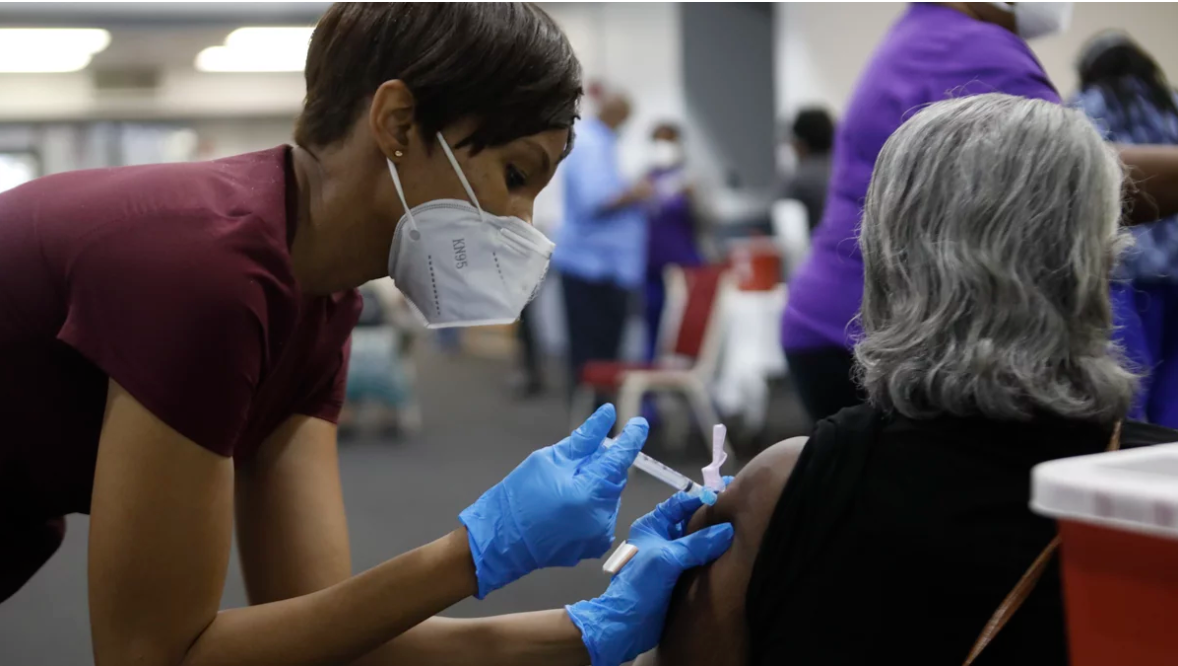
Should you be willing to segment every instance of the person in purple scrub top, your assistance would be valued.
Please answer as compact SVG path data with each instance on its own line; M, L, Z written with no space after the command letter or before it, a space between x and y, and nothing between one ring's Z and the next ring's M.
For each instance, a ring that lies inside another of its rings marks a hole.
M665 300L664 270L670 265L695 266L703 262L696 242L696 226L692 208L691 189L687 177L679 127L671 123L659 123L652 133L652 167L647 177L655 192L649 203L646 281L645 286L645 310L648 338L647 359L653 361L657 353L658 332Z
M863 400L855 380L851 350L861 331L856 321L863 293L863 262L856 240L861 211L874 163L885 141L909 116L930 103L949 98L996 92L1060 103L1060 96L1025 40L1064 30L1070 18L1071 3L913 3L886 35L860 79L836 135L831 180L823 219L814 233L811 254L792 279L789 302L783 318L782 342L801 400L812 418L819 421ZM1178 148L1153 146L1117 146L1120 156L1139 186L1126 210L1133 222L1150 221L1178 211ZM1112 296L1118 325L1116 337L1130 363L1143 372L1148 369L1141 323L1134 310L1130 285L1114 283ZM1140 396L1131 418L1142 418L1147 396Z

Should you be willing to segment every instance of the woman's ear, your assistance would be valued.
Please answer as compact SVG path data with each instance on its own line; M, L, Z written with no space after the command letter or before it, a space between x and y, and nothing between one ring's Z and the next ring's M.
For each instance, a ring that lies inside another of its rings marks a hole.
M369 125L371 133L386 158L397 161L408 152L414 122L415 98L407 86L400 80L391 80L381 84L373 96L369 113Z

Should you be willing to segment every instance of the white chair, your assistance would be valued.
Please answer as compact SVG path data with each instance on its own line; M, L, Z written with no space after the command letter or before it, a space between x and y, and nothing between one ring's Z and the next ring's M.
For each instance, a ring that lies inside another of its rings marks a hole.
M743 426L748 432L757 433L765 426L768 407L770 378L785 376L786 362L780 342L781 318L786 304L788 291L785 285L779 284L767 291L750 291L734 290L726 300L724 317L726 330L719 374L714 383L713 390L717 406L725 417L740 414L743 418Z
M652 364L639 364L609 361L590 361L582 370L572 408L573 428L587 415L598 393L616 393L619 426L640 414L643 397L649 393L680 393L685 395L706 442L710 440L712 426L721 423L707 386L715 376L723 347L725 300L734 288L732 274L721 266L690 268L672 266L667 269L667 295L659 337L659 358Z

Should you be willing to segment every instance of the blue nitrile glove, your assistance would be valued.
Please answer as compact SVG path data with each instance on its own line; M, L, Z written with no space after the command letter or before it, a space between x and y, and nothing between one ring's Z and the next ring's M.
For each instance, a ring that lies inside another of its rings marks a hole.
M627 542L637 547L637 552L612 580L605 594L593 600L581 602L565 607L571 619L581 631L584 643L591 657L593 666L617 666L651 649L659 642L672 592L681 573L688 569L709 563L725 552L731 544L735 532L729 523L710 526L688 536L683 536L690 516L703 504L701 498L680 492L634 523Z
M459 519L466 526L478 581L478 599L534 570L551 566L573 566L583 559L600 557L609 549L614 536L621 493L627 481L628 470L645 441L649 427L644 419L631 419L613 447L601 447L616 419L614 407L607 404L599 409L569 437L554 445L535 451L511 473L460 514Z

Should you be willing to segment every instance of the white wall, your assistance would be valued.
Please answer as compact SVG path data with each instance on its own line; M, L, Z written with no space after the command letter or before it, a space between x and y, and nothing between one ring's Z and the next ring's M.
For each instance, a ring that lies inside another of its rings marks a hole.
M790 119L800 106L815 104L826 105L840 116L862 69L868 61L873 50L891 24L905 8L905 3L778 3L775 8L775 68L777 112L780 119Z
M778 118L790 118L800 105L823 103L841 114L859 76L877 44L906 7L905 3L778 3L775 14L777 43L775 56ZM1178 78L1178 3L1076 3L1071 29L1065 34L1034 41L1032 47L1062 94L1069 95L1075 88L1074 59L1084 41L1100 29L1115 27L1127 30L1151 52L1172 80Z
M620 153L624 171L636 175L645 168L648 135L653 125L664 118L683 122L685 115L683 85L680 7L675 3L546 3L542 5L565 31L583 67L586 81L600 80L625 91L633 101L633 115L621 133ZM593 112L586 104L582 116Z

